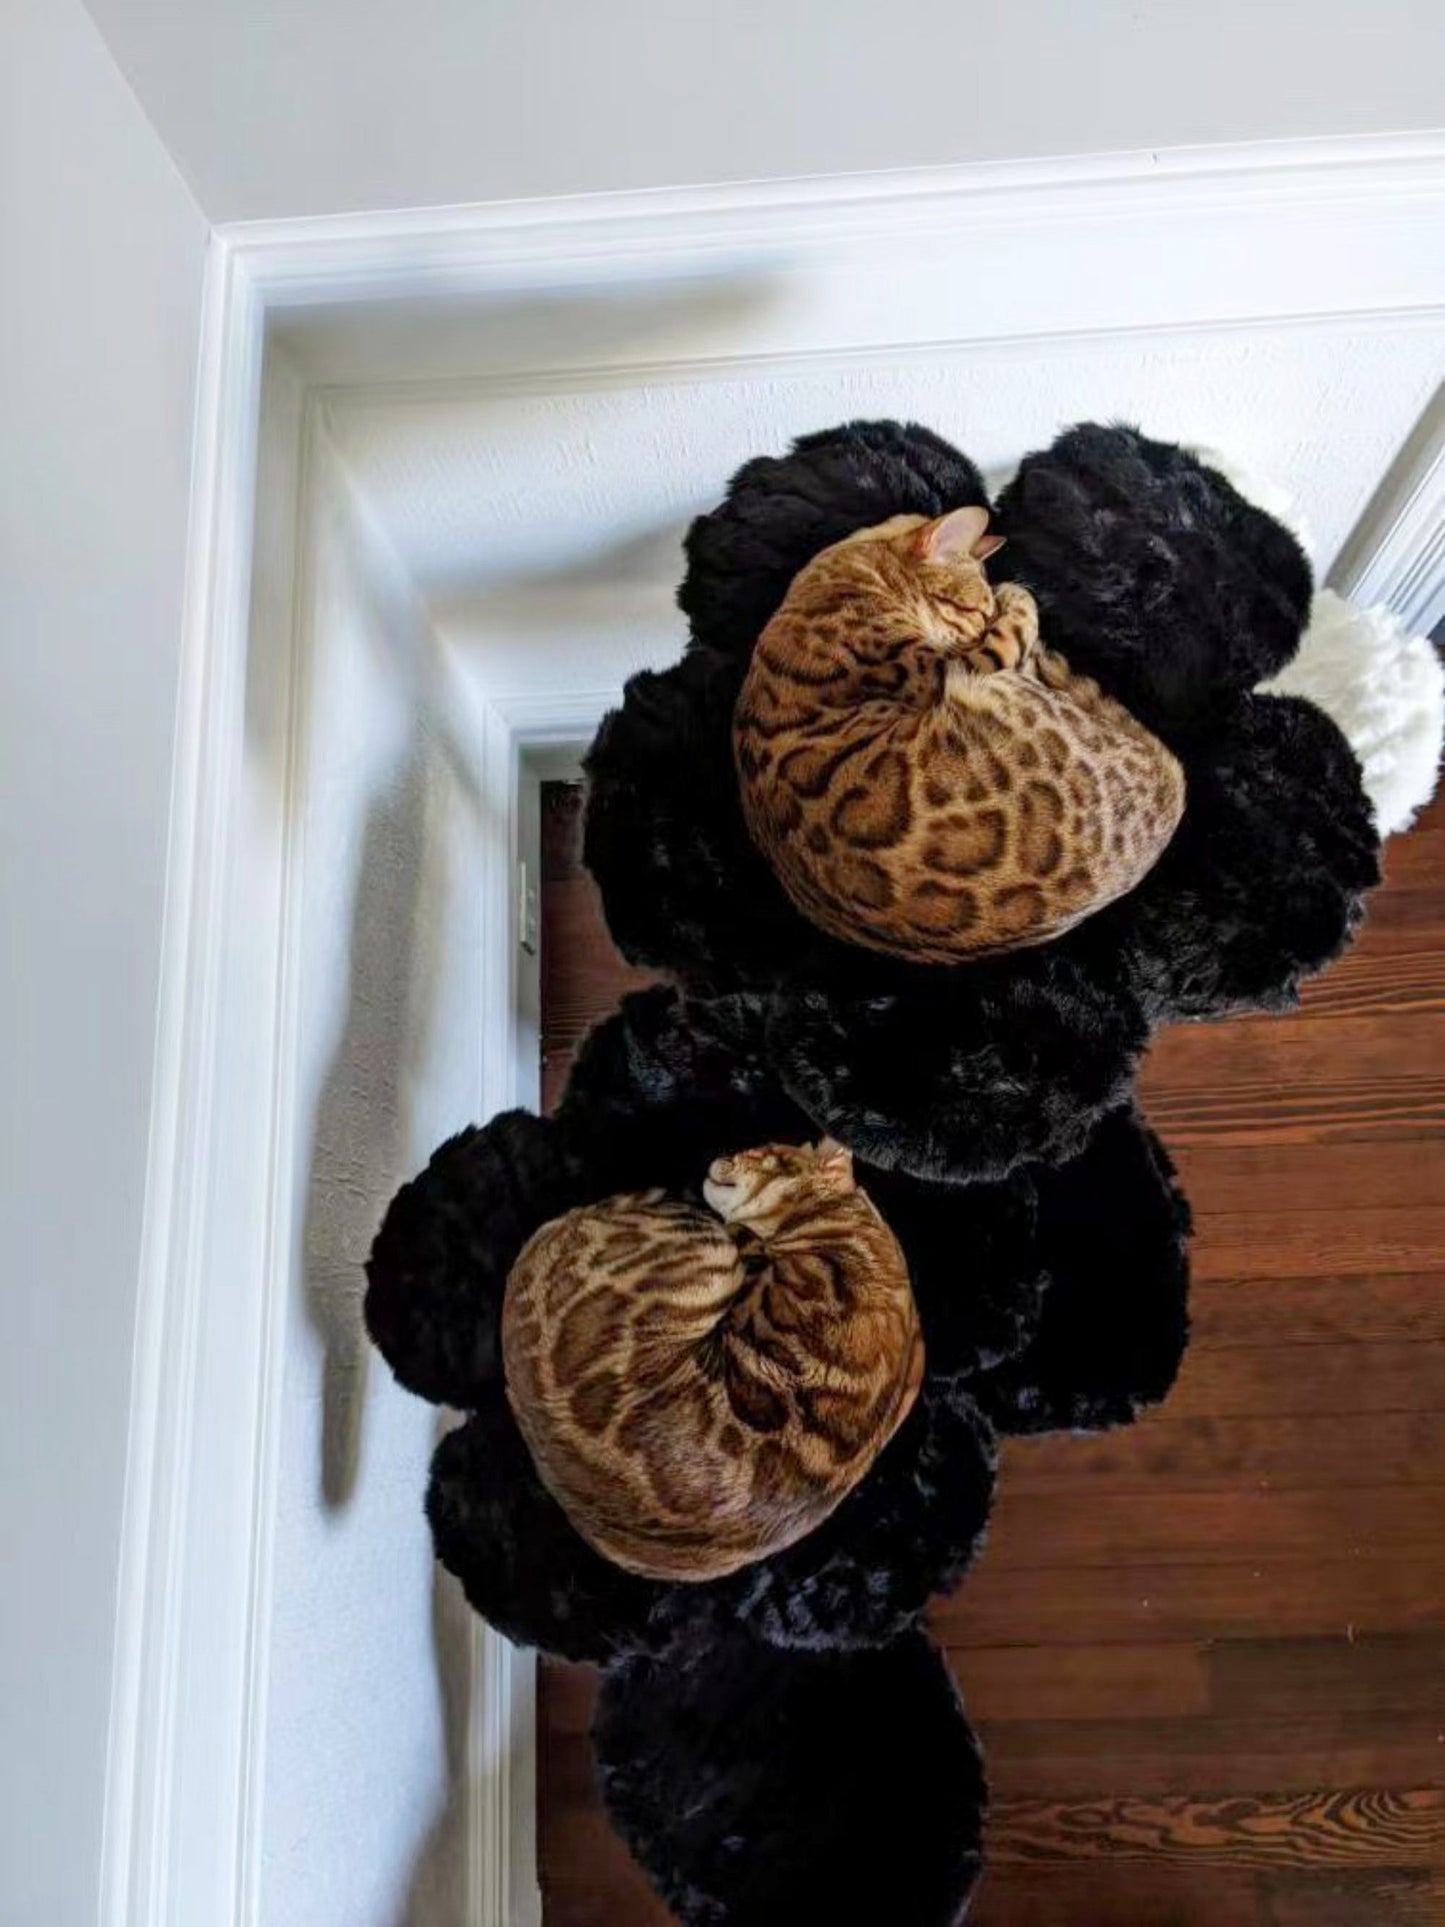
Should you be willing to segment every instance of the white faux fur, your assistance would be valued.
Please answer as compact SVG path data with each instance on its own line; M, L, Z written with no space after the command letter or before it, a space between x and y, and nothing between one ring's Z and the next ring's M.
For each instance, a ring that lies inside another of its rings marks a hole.
M1339 725L1359 759L1381 836L1406 828L1435 792L1445 731L1445 676L1437 650L1429 639L1411 635L1387 607L1359 609L1329 589L1318 591L1298 655L1266 689L1309 697Z
M1358 608L1329 589L1317 592L1298 655L1265 689L1308 697L1338 724L1357 755L1382 838L1407 827L1435 791L1445 737L1445 676L1437 650L1428 638L1411 635L1387 607ZM1197 449L1199 458L1224 475L1242 495L1286 524L1310 552L1309 532L1284 490L1238 467L1211 449Z

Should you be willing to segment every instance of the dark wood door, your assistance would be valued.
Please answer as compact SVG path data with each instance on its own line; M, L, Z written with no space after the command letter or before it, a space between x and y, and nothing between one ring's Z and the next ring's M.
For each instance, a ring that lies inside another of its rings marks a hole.
M1177 1389L1159 1412L1115 1435L1010 1442L987 1550L957 1595L932 1614L986 1748L993 1791L988 1870L969 1919L979 1927L1393 1927L1445 1924L1445 807L1438 802L1412 832L1388 845L1386 879L1354 951L1308 990L1300 1013L1170 1030L1153 1049L1142 1084L1149 1113L1174 1152L1196 1210L1192 1345ZM608 1828L593 1786L587 1733L595 1687L587 1669L544 1664L540 1688L539 1854L548 1927L661 1927L669 1918ZM637 978L613 953L578 856L577 792L549 791L543 915L543 1051L547 1093L558 1091L576 1037Z

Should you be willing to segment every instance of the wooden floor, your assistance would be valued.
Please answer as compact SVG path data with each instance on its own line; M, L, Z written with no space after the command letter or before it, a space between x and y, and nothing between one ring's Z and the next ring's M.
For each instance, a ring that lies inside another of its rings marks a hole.
M1171 1030L1154 1047L1143 1083L1149 1112L1176 1156L1196 1210L1192 1345L1177 1389L1160 1411L1121 1434L1009 1443L987 1550L959 1593L932 1615L986 1749L993 1790L988 1870L969 1919L974 1927L1432 1927L1445 1923L1445 810L1438 803L1410 835L1393 840L1364 935L1349 956L1309 990L1299 1014ZM545 1665L541 1691L539 1853L548 1927L658 1927L669 1919L608 1829L592 1788L587 1732L594 1686L585 1668ZM611 951L576 855L575 797L551 795L543 919L545 1074L555 1094L577 1035L632 980Z

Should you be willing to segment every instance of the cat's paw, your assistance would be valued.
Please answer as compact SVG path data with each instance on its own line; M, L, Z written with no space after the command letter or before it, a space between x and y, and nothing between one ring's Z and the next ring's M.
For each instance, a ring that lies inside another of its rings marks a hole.
M995 630L1004 629L1031 644L1037 640L1039 632L1039 621L1037 604L1031 592L1020 583L1004 582L994 588L996 614L991 628Z

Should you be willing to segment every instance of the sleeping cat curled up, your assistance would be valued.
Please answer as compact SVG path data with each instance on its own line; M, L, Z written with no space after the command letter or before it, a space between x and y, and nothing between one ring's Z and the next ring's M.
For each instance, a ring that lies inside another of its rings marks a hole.
M818 554L798 575L755 646L734 718L734 750L747 826L797 908L830 935L919 962L951 962L1049 941L1137 884L1162 853L1183 814L1184 773L1172 753L1122 707L1040 642L1034 598L1018 584L989 585L983 564L1001 545L983 508L969 507L932 520L909 514L855 533Z
M768 1145L713 1162L700 1204L657 1191L617 1196L572 1211L542 1227L522 1250L509 1276L503 1304L502 1341L508 1399L542 1479L580 1534L601 1554L633 1573L677 1582L715 1579L784 1548L814 1529L862 1477L914 1404L924 1370L922 1338L903 1251L854 1177L850 1152L828 1139L817 1146Z

